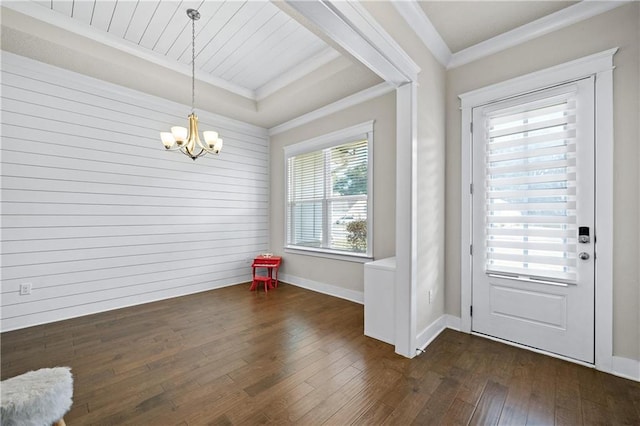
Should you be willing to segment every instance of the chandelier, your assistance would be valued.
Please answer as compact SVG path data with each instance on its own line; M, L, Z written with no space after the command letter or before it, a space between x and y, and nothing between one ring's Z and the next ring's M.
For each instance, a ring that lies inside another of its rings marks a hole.
M218 154L221 150L223 145L223 141L215 131L204 131L203 136L205 141L204 145L200 140L198 132L198 118L194 112L195 96L195 21L200 18L200 13L194 9L187 9L187 15L192 21L192 80L191 113L188 117L189 123L189 128L178 126L171 127L171 132L161 132L160 134L162 143L167 150L179 150L190 158L194 160L209 153Z

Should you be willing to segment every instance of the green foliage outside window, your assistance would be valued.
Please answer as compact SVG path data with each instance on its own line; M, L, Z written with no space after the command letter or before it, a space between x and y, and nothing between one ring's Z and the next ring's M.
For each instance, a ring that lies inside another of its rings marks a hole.
M367 244L367 221L362 219L355 220L346 224L346 229L348 233L347 240L355 252L366 252Z

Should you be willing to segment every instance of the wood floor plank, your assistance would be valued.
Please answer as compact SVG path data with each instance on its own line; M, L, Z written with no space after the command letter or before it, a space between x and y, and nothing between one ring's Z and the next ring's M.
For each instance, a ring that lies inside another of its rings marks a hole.
M591 369L475 336L448 330L443 331L420 356L410 360L395 354L394 346L363 336L363 306L284 284L268 294L249 292L246 284L0 334L0 378L5 379L30 370L59 365L71 366L74 377L74 404L65 417L69 425L184 425L333 424L407 425L412 424L542 424L546 425L621 424L640 425L640 384Z
M381 402L382 398L389 388L395 387L402 377L400 373L392 369L382 369L378 372L371 375L374 376L369 380L365 388L348 401L348 403L334 413L328 420L328 424L351 424L364 415L374 406Z
M413 425L436 424L442 423L443 419L453 402L460 386L460 383L456 380L449 377L445 377L426 402L412 423Z
M355 425L378 425L383 423L389 416L393 410L393 407L391 407L382 402L378 402L371 405L363 414L350 424Z
M526 425L532 425L553 424L555 420L555 393L556 395L555 380L554 359L549 357L542 357L540 362L543 367L541 370L537 371L533 378L532 383L531 393L529 401Z
M517 355L514 361L515 366L512 375L508 384L508 392L498 424L505 426L526 424L529 404L529 400L532 390L532 382L534 377L536 364L533 359L531 352L521 351Z
M468 403L460 399L456 398L451 405L445 414L442 420L442 424L451 425L468 425L474 413L475 406Z
M497 424L501 414L507 394L508 388L492 380L489 380L486 385L481 397L469 423L471 425L476 425Z

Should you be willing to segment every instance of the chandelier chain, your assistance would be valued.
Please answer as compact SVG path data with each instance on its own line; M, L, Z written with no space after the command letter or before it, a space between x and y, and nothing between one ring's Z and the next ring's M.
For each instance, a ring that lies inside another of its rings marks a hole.
M192 114L195 110L195 18L191 17L192 23L192 96L191 98Z

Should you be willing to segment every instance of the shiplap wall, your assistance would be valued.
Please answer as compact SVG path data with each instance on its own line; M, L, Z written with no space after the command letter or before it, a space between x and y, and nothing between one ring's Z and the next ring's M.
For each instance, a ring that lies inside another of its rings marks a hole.
M177 152L165 152L159 139L159 131L167 131L173 125L185 125L191 108L2 51L1 112L1 330L4 331L239 283L251 280L248 259L268 248L268 143L267 130L197 110L201 130L218 130L226 143L220 156L207 156L194 161ZM19 295L21 283L32 283L31 295Z

